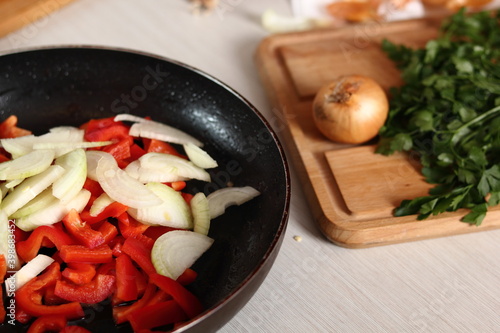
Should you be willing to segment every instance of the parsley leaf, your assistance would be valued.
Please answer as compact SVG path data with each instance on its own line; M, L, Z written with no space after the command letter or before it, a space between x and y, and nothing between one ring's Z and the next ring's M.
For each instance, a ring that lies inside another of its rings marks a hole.
M419 156L423 167L422 172L428 182L436 185L427 196L404 200L394 212L396 216L418 214L419 220L448 211L455 211L461 208L467 208L471 211L461 220L479 226L487 213L487 207L500 204L500 11L466 14L463 8L443 23L438 37L430 41L422 48L414 49L384 40L381 47L398 67L405 84L400 87L391 89L390 109L388 119L380 131L380 139L377 150L379 154L389 155L397 151L413 151Z

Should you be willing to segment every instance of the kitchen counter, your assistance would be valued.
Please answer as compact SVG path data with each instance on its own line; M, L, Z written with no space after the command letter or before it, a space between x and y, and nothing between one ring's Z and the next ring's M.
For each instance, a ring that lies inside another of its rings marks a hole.
M500 230L491 231L364 249L349 249L336 246L323 236L312 216L292 163L292 198L289 224L281 250L271 271L259 290L246 306L219 331L225 333L248 332L500 332ZM184 62L219 79L239 92L269 119L276 117L257 72L254 57L257 46L269 33L261 27L260 15L270 7L280 14L288 15L292 12L287 0L264 1L220 0L219 6L209 15L194 15L189 1L177 0L160 1L156 0L77 0L0 39L0 53L26 48L67 45L95 45L122 48L151 53ZM276 131L282 138L281 127L277 125ZM280 125L278 118L270 123ZM65 0L52 0L58 3Z

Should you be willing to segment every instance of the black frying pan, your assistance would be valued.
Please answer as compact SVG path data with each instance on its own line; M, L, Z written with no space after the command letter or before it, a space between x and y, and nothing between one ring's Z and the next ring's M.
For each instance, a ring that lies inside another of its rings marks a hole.
M204 142L206 149L221 165L211 171L213 183L191 183L188 191L203 191L208 194L217 188L224 187L230 182L237 186L251 185L261 191L262 195L240 207L232 207L222 216L213 221L209 236L216 240L213 246L193 267L199 274L198 279L190 288L202 301L209 310L179 330L207 332L220 328L248 301L266 276L278 252L287 222L290 196L290 187L287 163L281 146L266 120L240 95L208 75L180 63L154 56L116 50L78 47L34 50L0 56L0 122L13 113L19 117L19 126L40 134L57 125L79 125L92 118L98 118L126 112L155 119L182 129ZM88 310L88 317L78 323L94 332L129 332L130 326L114 326L109 306ZM10 331L14 327L4 323L0 331ZM16 327L16 331L24 331L25 327Z

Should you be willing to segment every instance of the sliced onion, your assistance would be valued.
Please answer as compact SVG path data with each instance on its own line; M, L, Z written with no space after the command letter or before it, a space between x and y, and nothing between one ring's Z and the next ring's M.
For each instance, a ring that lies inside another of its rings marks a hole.
M114 121L118 122L121 121L140 122L145 122L150 120L141 117L129 114L119 114L114 117Z
M36 227L44 225L51 225L60 221L73 209L80 212L85 208L90 198L91 193L87 189L82 189L73 199L68 202L64 203L60 200L59 200L29 215L16 219L15 223L22 231L30 231L35 229Z
M56 150L58 149L71 151L72 150L80 148L89 148L100 147L112 144L112 141L95 141L91 142L84 141L80 142L56 142L58 143L50 142L45 142L37 143L33 144L33 149L52 149Z
M221 215L225 212L226 208L232 205L240 205L260 195L260 192L253 188L254 187L247 186L243 187L229 187L220 189L208 195L207 197L209 205L211 220Z
M64 168L65 172L60 178L55 181L52 187L54 196L64 201L70 200L83 188L87 175L87 167L86 154L83 149L76 149L55 159L55 165L58 165Z
M102 193L99 197L96 198L92 204L92 205L89 210L90 216L96 217L97 216L108 206L115 201L109 197L106 193Z
M152 152L144 155L139 158L140 166L139 172L140 174L156 170L164 173L168 175L174 175L189 179L196 179L209 182L211 178L209 173L203 169L194 165L193 163L183 158L174 155Z
M210 211L207 197L205 195L203 192L197 192L190 201L190 205L193 217L193 231L204 235L208 235L209 230L210 226Z
M18 185L23 182L25 178L20 178L18 179L13 180L6 182L5 183L5 187L8 189L12 189L16 187Z
M159 274L169 277L175 280L188 268L194 264L198 258L210 248L214 241L213 239L205 235L191 231L179 230L176 230L165 233L156 240L152 249L151 256L152 261L155 268Z
M28 203L48 187L65 172L63 167L55 165L51 165L44 172L26 179L4 198L0 206L1 210L9 216Z
M37 276L44 270L54 262L54 259L46 255L39 254L27 263L21 268L11 277L8 279L14 279L15 285L16 290L18 290L29 281Z
M49 187L39 194L25 205L14 213L9 216L13 219L17 219L31 214L58 201L59 200L52 195L52 189L53 188Z
M217 167L218 165L217 161L212 158L208 153L201 148L191 143L187 143L189 144L182 145L190 161L195 165L199 167L204 169L213 168Z
M53 150L37 150L26 154L16 159L4 162L0 164L0 180L11 180L33 176L46 170L53 161L55 154Z
M102 151L92 150L88 150L87 152L86 150L87 170L87 177L95 181L97 181L96 171L97 165L100 159L103 158L109 158L108 153Z
M132 136L136 137L140 137L159 140L177 144L182 144L191 143L197 146L203 146L202 142L193 137L185 132L178 129L155 121L145 120L146 121L134 123L131 127L129 133Z
M188 205L180 193L165 184L159 183L149 183L145 186L152 191L162 201L160 204L150 207L145 207L137 209L131 207L128 211L129 214L138 221L148 225L156 225L167 226L175 228L189 229L193 227L192 216Z
M184 177L166 172L161 169L150 169L142 168L139 159L130 163L124 170L132 177L138 180L143 183L154 182L167 182L184 181L189 179Z
M140 208L149 207L161 204L162 200L146 186L126 173L125 171L119 168L116 161L113 156L105 152L98 161L95 173L97 180L103 189L112 199L132 208Z
M32 151L35 144L39 145L42 144L49 143L53 145L57 143L66 143L64 144L79 142L84 142L84 131L75 127L65 126L63 127L56 127L51 129L50 132L39 136L30 135L16 138L0 140L4 149L10 153L14 159L15 159ZM55 154L56 157L68 152L68 148L59 148L61 149L56 149Z

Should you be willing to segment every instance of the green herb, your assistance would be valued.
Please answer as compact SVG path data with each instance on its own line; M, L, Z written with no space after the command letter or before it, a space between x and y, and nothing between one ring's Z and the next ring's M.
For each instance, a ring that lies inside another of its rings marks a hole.
M422 49L413 49L384 40L382 45L383 49L400 68L405 85L391 90L391 102L388 120L380 132L381 139L376 152L389 155L396 151L413 151L419 154L422 167L422 172L428 182L436 185L427 196L403 201L394 212L396 216L418 214L419 220L448 211L455 211L461 208L467 208L471 211L461 220L479 226L486 215L488 206L497 205L500 200L500 12L483 12L467 15L462 9L443 23L438 38L430 41Z

